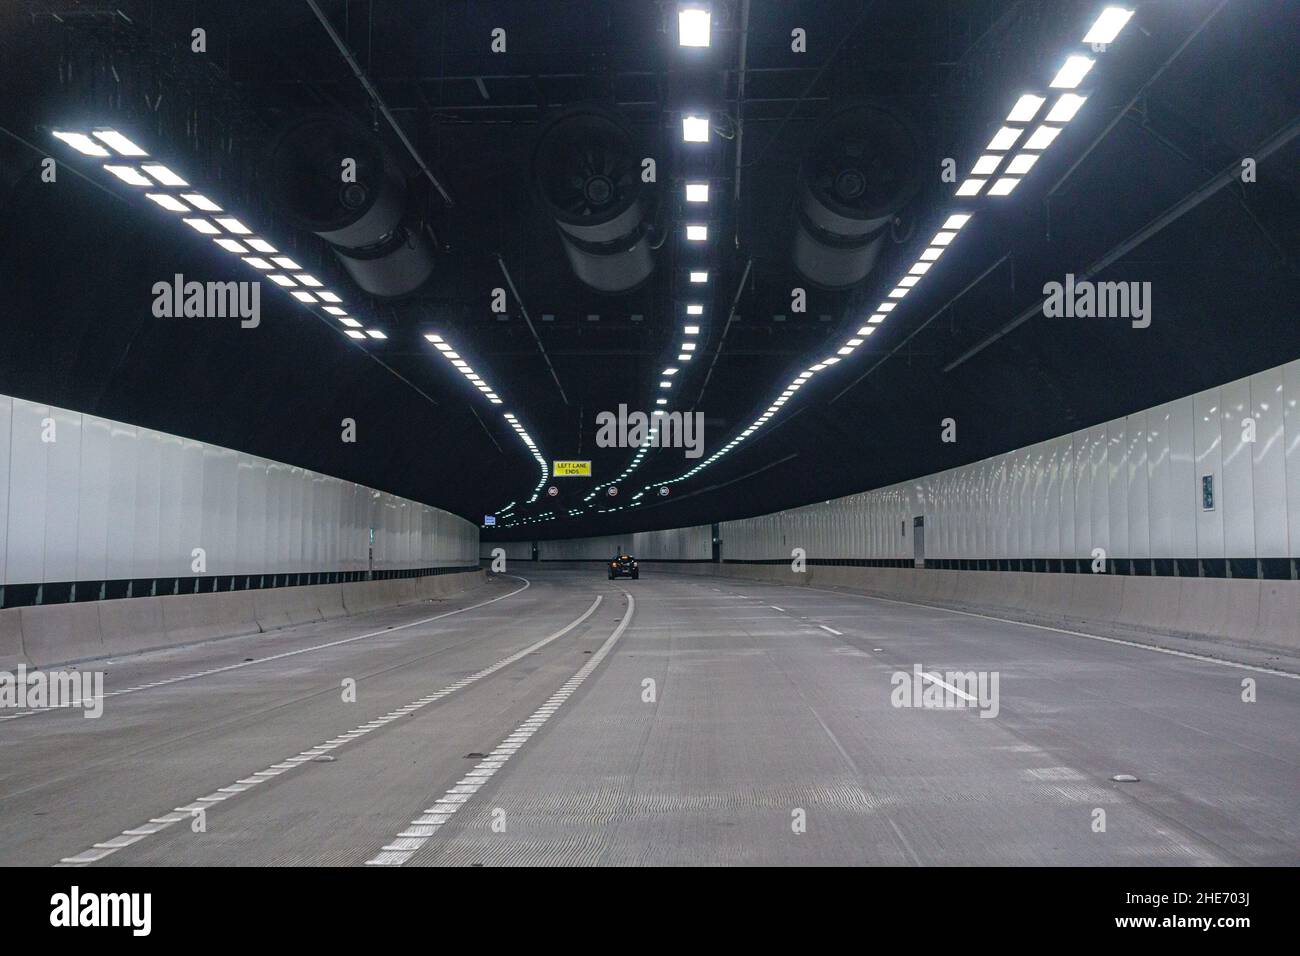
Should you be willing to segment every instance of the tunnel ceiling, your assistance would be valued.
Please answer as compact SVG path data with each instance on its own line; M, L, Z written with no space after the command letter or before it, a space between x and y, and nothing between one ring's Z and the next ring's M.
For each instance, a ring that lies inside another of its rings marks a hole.
M0 201L5 337L0 356L0 392L127 421L290 462L446 508L476 520L515 500L514 521L554 511L559 517L500 530L501 537L587 535L706 522L772 511L941 470L1107 419L1300 356L1295 290L1298 145L1294 138L1258 162L1255 182L1232 181L1124 252L1098 278L1151 283L1151 327L1136 330L1124 319L1050 319L1038 314L998 335L1039 301L1044 283L1077 275L1295 123L1300 90L1293 59L1298 10L1285 2L1142 4L1133 29L1103 55L1084 108L1010 197L980 200L974 220L878 334L800 391L758 432L718 461L629 508L634 494L696 467L679 449L650 450L614 498L583 498L630 466L633 450L597 447L598 412L654 409L664 366L679 366L670 408L703 413L705 458L736 437L803 368L836 350L896 282L955 203L942 163L955 158L962 177L1022 89L1042 86L1103 4L1018 2L714 2L711 46L685 51L676 44L675 4L619 1L320 4L449 198L418 172L306 3L185 3L37 1L5 5L0 24ZM367 296L317 237L272 200L266 151L285 122L310 113L340 114L377 131L407 184L408 221L437 248L432 276L408 297ZM241 265L50 138L52 127L127 129L327 282L389 337L355 343L328 320L267 288L256 330L229 320L155 318L152 289L157 281L249 279ZM915 136L920 185L888 219L874 269L849 289L820 289L797 272L792 259L798 162L831 110L863 101L901 117ZM641 155L656 159L656 183L643 194L653 274L629 290L599 293L579 280L532 181L533 149L546 123L582 104L616 117ZM537 462L502 414L514 413L545 459L592 459L595 479L556 479L559 496L526 504L540 480ZM424 338L443 334L503 399L491 405ZM677 363L687 302L704 303L694 359ZM714 120L709 144L682 144L681 115L705 108ZM706 218L685 207L679 194L686 178L711 183ZM699 219L710 227L703 250L682 241L681 227ZM701 296L685 278L692 266L711 273ZM42 182L42 158L59 159L57 182ZM190 51L193 28L206 30L206 52ZM357 441L341 441L341 421L355 419ZM955 419L957 442L940 440L946 418ZM792 50L793 30L806 31L806 53ZM496 28L505 30L505 52L490 49Z

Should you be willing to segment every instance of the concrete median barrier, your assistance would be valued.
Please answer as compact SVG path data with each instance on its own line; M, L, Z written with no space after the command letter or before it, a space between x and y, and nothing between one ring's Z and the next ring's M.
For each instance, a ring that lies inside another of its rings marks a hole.
M23 645L20 609L10 609L0 610L0 670L12 672L21 664L28 664Z
M161 606L165 639L150 646L177 645L224 637L257 633L262 629L256 617L253 595L254 591L232 591L183 595L168 595L157 599Z
M23 646L29 662L36 668L101 657L106 653L101 633L98 610L94 602L84 602L23 607L20 611Z
M96 602L105 652L111 656L138 652L168 646L170 642L164 625L162 597L141 597ZM193 597L194 595L172 597Z
M1253 639L1257 642L1300 651L1300 581L1276 580L1260 581L1260 601L1259 618Z

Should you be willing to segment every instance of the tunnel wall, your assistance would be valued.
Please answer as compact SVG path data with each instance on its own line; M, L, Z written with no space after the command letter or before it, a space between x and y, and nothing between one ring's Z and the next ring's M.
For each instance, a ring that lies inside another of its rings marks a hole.
M205 549L207 575L256 575L452 567L478 564L478 529L474 524L448 512L346 481L217 446L72 411L0 395L0 585L194 577L192 550ZM374 528L373 565L368 567L369 529Z
M914 517L924 516L926 561L972 559L1092 559L1093 548L1104 548L1107 560L1202 560L1216 576L1228 576L1228 560L1284 560L1300 557L1300 360L1204 392L966 466L832 501L720 525L723 560L789 560L792 547L804 547L808 556L826 559L914 559ZM1201 476L1213 475L1213 510L1202 508ZM1243 420L1254 418L1255 441L1244 441Z
M458 593L481 584L477 526L453 514L346 481L193 440L7 396L0 398L0 670L22 663L43 666L264 631ZM193 567L193 548L204 548L206 565L200 573ZM368 554L371 527L374 531L373 561Z
M640 561L709 561L711 557L711 530L708 525L651 532L638 532L621 535L561 540L538 541L538 561L606 561L616 553L632 554Z

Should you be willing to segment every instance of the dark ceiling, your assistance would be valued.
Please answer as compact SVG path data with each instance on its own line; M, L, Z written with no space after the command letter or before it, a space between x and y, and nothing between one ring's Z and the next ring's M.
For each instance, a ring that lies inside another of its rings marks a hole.
M501 537L558 537L710 522L799 505L955 466L1187 394L1300 356L1296 278L1300 153L1300 6L1283 0L1146 2L1098 67L1087 105L1012 197L990 203L879 335L797 395L765 429L714 465L636 508L602 514L582 498L628 466L633 451L595 447L597 412L653 408L660 368L675 361L690 265L711 271L699 353L677 378L672 407L704 413L706 456L747 426L799 370L837 346L891 286L953 203L940 166L950 156L965 170L1021 89L1040 87L1104 4L1021 0L713 0L713 45L686 51L676 45L675 4L636 0L450 0L444 3L324 0L320 4L454 204L407 166L419 216L440 247L434 276L411 297L368 300L317 237L291 223L267 197L267 141L292 116L341 111L376 129L407 159L307 3L31 0L0 11L0 291L5 325L0 390L288 461L447 508L475 520L514 499L516 517L552 511L564 517L498 532ZM266 292L262 325L153 318L151 286L162 279L231 279L231 259L51 141L49 128L80 123L128 129L330 282L390 333L386 342L355 343L289 299ZM799 277L790 260L796 167L818 121L835 105L867 98L907 117L921 141L922 188L899 213L874 272L850 291L823 292ZM619 113L658 170L656 221L666 232L651 278L629 293L597 294L576 279L531 185L530 160L540 127L565 108L590 102ZM1099 276L1153 283L1153 323L1031 318L997 335L1040 300L1043 283L1081 272L1141 233ZM558 479L559 497L524 505L539 477L535 461L500 415L515 412L547 458L593 459L595 480ZM683 248L680 185L684 176L709 176L711 239L704 252ZM506 400L492 407L431 350L423 334L442 331ZM693 466L676 448L651 451L616 501ZM684 151L678 122L686 108L711 110L718 133L703 150ZM1258 165L1258 179L1197 194L1210 179L1282 139ZM48 152L73 173L43 184L38 163ZM491 311L492 289L511 286L504 315ZM957 443L940 442L940 420L957 419ZM357 420L358 442L340 442L341 419ZM192 28L207 30L207 52L190 52ZM792 311L792 288L807 288L807 312ZM806 30L807 52L791 51L792 29ZM490 51L493 29L505 29L506 52Z

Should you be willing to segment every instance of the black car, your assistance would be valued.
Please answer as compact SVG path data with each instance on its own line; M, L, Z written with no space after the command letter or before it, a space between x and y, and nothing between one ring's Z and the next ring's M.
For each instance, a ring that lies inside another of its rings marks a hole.
M617 555L611 561L609 567L609 580L613 580L617 577L630 577L635 580L639 578L638 564L634 558L628 555Z

